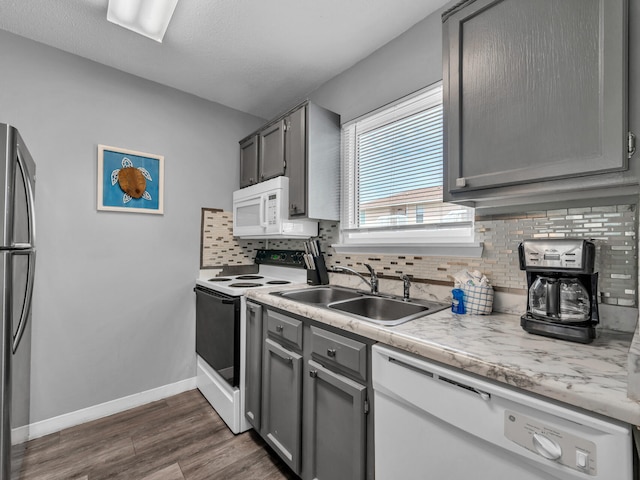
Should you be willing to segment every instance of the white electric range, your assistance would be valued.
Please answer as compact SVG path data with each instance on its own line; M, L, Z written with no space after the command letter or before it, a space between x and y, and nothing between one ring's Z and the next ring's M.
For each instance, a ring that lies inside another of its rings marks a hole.
M246 339L246 293L248 289L264 288L295 283L306 283L307 277L303 258L304 252L287 250L257 250L255 262L260 266L257 273L200 279L196 280L196 321L197 387L232 431L236 434L248 430L250 426L244 416Z

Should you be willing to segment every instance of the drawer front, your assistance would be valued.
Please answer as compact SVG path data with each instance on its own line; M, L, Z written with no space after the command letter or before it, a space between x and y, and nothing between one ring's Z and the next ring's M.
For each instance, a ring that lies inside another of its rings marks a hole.
M315 359L326 366L336 366L353 374L361 379L366 380L366 344L360 342L316 327L311 327L312 349L312 354Z
M302 350L303 327L303 323L299 320L293 318L270 310L267 310L267 331L269 336L276 339L282 340Z

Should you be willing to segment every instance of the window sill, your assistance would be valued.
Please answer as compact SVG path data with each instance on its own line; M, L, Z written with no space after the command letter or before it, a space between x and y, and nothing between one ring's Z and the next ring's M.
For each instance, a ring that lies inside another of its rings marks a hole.
M451 256L473 258L481 258L483 250L483 243L462 243L422 244L418 245L404 244L335 244L331 245L337 253L344 254L362 254L366 253L392 255L411 255L447 257Z

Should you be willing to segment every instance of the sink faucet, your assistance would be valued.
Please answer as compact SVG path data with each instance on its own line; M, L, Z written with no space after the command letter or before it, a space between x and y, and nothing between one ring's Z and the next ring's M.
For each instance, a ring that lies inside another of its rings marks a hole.
M401 274L400 277L403 281L404 282L403 287L403 301L407 302L410 301L410 290L411 282L409 276L405 274Z
M370 273L370 280L368 280L360 273L351 268L342 266L335 266L334 269L336 271L340 271L349 272L356 275L368 285L371 289L371 294L378 295L378 278L373 268L368 264L364 264Z

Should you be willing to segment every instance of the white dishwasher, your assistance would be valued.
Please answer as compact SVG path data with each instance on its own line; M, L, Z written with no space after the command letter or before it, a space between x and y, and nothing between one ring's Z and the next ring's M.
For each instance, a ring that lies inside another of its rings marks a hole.
M632 438L630 426L594 415L589 415L520 392L514 389L497 385L387 347L375 345L373 349L373 371L376 480L467 480L633 480Z

